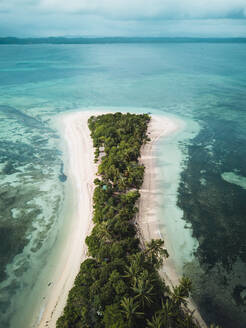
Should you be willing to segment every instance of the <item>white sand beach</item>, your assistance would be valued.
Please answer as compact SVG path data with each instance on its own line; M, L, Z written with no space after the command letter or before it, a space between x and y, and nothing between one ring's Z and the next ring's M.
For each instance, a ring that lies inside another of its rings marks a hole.
M158 210L160 206L160 191L157 186L158 174L158 169L156 163L156 145L159 139L176 132L180 128L177 122L172 119L162 116L151 116L151 121L149 125L148 130L151 141L142 147L140 161L145 167L144 181L140 191L141 195L139 203L139 211L136 222L140 231L140 239L144 242L154 239L162 238L160 231ZM167 284L171 287L178 285L180 277L175 268L172 258L168 258L164 263L163 267L160 272ZM206 328L207 326L193 301L189 298L188 307L191 312L195 311L193 316L202 328Z
M50 290L40 322L38 327L42 328L46 327L53 328L56 326L56 322L64 309L69 291L73 286L76 275L78 274L81 262L86 258L86 252L85 237L89 234L92 227L92 199L94 187L93 180L94 182L96 171L96 166L94 163L94 153L92 141L90 137L90 132L87 123L88 118L93 114L86 112L76 112L74 113L62 115L60 120L61 128L66 144L68 162L65 170L69 180L72 185L72 196L74 199L74 208L71 213L72 227L62 252L62 257L58 262L57 268Z
M66 302L69 291L72 287L76 276L79 270L80 264L86 257L86 251L85 238L89 234L92 227L92 210L93 181L95 177L97 167L94 163L94 152L89 130L87 125L87 121L90 116L104 113L82 112L75 112L61 115L61 123L67 150L67 154L68 162L65 168L66 174L73 187L72 197L75 199L75 207L71 215L73 215L73 225L63 249L62 257L58 262L56 273L38 327L41 328L55 328L57 319L61 315ZM158 116L153 116L149 126L149 130L151 141L144 146L142 150L141 162L145 165L145 176L143 185L141 189L141 197L139 203L139 214L136 222L141 235L145 241L155 238L161 238L158 217L158 191L156 185L158 173L157 167L155 161L155 146L160 137L164 137L178 130L179 126L175 121L166 117ZM177 285L179 278L170 259L165 265L164 277L170 285ZM196 317L202 327L207 327L197 312ZM190 305L191 310L195 309L194 305Z
M157 186L158 170L155 159L156 154L155 151L155 147L159 139L176 132L179 128L178 123L166 117L160 116L152 116L148 129L149 137L152 140L142 147L140 161L145 167L144 181L140 191L141 195L139 203L139 211L137 217L137 223L139 226L140 232L140 236L143 240L143 242L149 241L152 239L162 238L159 227L158 213L159 199L159 191ZM165 272L163 272L170 285L175 285L179 283L179 278L174 268L172 261L168 259L165 265Z

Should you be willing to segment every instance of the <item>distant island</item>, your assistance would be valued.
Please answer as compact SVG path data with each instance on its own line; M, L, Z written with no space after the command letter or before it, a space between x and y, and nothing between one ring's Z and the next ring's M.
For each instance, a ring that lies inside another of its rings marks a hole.
M136 226L137 202L140 197L140 191L144 178L145 167L139 160L142 146L149 142L148 127L151 117L147 114L129 114L115 113L89 117L88 123L95 150L95 162L98 162L98 170L97 177L94 182L95 186L93 198L93 219L94 227L90 235L86 239L89 257L83 261L73 287L69 293L68 299L63 313L57 322L57 328L89 327L122 328L147 327L152 328L173 327L182 328L186 327L195 328L200 326L194 321L192 312L187 308L187 301L191 288L191 281L187 278L183 277L177 286L170 288L159 274L159 270L168 254L161 239L153 239L147 242L141 238L141 232Z
M183 37L52 37L28 38L6 37L0 37L0 45L19 45L52 44L109 44L132 43L246 43L246 38L239 37L231 38L205 38Z

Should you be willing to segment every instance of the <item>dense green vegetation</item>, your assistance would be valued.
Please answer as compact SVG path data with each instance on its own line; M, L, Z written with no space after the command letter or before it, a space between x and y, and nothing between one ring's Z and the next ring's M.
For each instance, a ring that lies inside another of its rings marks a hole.
M140 195L139 190L143 182L144 168L138 161L141 146L148 141L147 129L150 118L147 114L138 115L117 113L103 115L96 117L91 117L88 122L95 149L95 160L99 162L98 177L95 181L94 204L94 227L90 236L86 238L89 257L82 264L74 286L69 294L68 301L63 314L57 322L57 328L71 328L75 327L88 328L121 328L148 327L152 328L173 327L197 327L194 323L191 315L186 308L186 299L189 295L191 284L188 278L182 278L179 285L171 291L160 276L158 272L168 254L162 240L153 240L144 247L140 247L140 243L136 233L134 218L137 211L136 202Z

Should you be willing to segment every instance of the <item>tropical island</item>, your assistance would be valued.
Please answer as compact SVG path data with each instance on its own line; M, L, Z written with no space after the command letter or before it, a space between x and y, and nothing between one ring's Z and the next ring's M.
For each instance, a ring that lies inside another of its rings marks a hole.
M171 288L160 275L159 271L168 255L163 239L153 239L147 242L141 237L141 231L137 229L136 220L138 209L137 205L139 201L145 168L140 162L141 148L150 141L147 128L152 118L147 114L128 114L116 113L89 117L88 123L95 150L95 162L99 162L97 176L94 182L93 207L93 220L94 226L90 235L86 237L86 244L88 248L88 256L82 263L73 287L69 293L66 305L62 315L57 321L56 328L89 327L123 328L146 327L195 327L199 327L187 305L187 300L191 290L191 281L185 277L181 278L179 284Z

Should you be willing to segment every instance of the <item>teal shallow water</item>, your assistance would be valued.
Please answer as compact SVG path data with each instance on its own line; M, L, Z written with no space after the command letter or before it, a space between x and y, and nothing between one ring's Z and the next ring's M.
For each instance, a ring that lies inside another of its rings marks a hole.
M159 145L160 159L159 164L162 170L161 185L163 193L168 186L164 176L171 176L176 188L168 200L173 205L172 209L179 212L188 229L188 234L200 243L190 258L186 256L190 251L188 246L181 252L175 249L177 262L182 264L180 269L194 279L194 296L207 320L220 322L225 327L245 327L246 257L246 246L245 241L246 225L245 190L242 186L246 176L246 61L246 44L174 44L71 45L1 46L0 51L0 209L0 275L1 279L0 294L1 327L17 328L8 322L17 308L15 300L32 287L43 264L48 261L49 254L63 225L59 214L63 207L65 182L61 182L62 155L58 133L51 124L53 117L59 113L80 108L106 107L115 110L147 111L176 115L199 126L200 130L193 134L194 124L187 124L186 136L182 135L176 139L169 139ZM181 163L176 170L165 158L181 159ZM170 210L168 219L171 223L175 214ZM167 199L163 197L163 211Z

